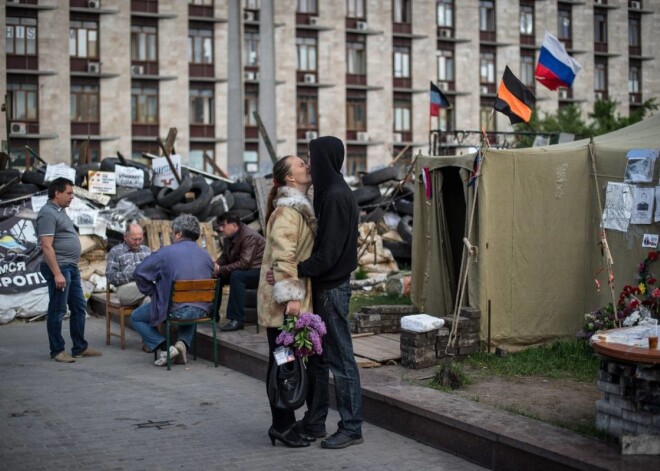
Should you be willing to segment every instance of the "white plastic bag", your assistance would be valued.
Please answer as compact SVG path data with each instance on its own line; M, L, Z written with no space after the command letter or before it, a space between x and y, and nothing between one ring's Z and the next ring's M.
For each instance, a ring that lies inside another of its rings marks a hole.
M432 330L439 329L444 325L444 320L427 314L417 314L413 315L405 316L401 318L401 328L404 330L414 332L427 332Z

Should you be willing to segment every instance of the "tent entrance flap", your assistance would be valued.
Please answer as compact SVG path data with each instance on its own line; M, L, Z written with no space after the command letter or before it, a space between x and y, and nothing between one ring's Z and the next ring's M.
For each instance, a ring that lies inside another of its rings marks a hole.
M445 232L443 239L449 242L446 252L446 259L451 269L449 273L449 282L452 295L452 305L455 301L455 295L457 291L457 277L460 271L463 249L463 238L465 234L466 206L464 184L458 167L446 167L439 169L442 176L442 185L440 198L442 203L438 205L438 222L442 225L439 229ZM470 304L467 298L465 303Z

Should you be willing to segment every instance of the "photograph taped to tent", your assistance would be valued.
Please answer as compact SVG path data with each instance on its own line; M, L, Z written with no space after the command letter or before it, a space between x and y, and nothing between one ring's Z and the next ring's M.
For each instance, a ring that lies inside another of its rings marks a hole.
M651 224L653 211L654 192L654 188L633 187L633 210L631 218L631 224Z
M648 183L653 181L653 176L656 160L658 156L658 149L631 149L627 154L627 163L625 171L624 182L629 183Z
M645 248L657 248L658 244L659 236L658 234L644 234L642 243L642 247Z

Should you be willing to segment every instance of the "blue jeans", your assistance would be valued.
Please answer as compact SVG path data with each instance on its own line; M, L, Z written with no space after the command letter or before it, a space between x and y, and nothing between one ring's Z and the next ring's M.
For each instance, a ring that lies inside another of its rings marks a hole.
M313 299L314 311L325 321L327 333L323 338L323 355L310 357L308 363L309 386L307 400L307 410L303 419L305 426L311 431L324 431L329 404L328 386L329 382L329 370L333 375L337 408L341 419L338 425L338 430L353 437L362 437L362 411L360 375L354 356L348 317L351 291L348 281L338 287L326 290L313 288Z
M84 338L84 334L87 302L84 297L79 269L76 264L68 264L60 266L60 270L66 281L66 287L62 290L56 289L54 275L46 263L42 262L40 266L40 270L47 283L49 295L49 301L47 313L47 330L49 339L51 359L65 349L65 342L62 336L62 322L67 310L67 304L70 311L69 327L71 339L73 344L72 351L73 356L79 354L86 350L88 345Z
M156 328L150 324L150 317L151 303L147 303L134 310L131 316L131 321L134 328L141 336L144 343L152 350L154 350L167 340ZM200 308L193 306L185 306L170 313L171 318L183 320L195 319L207 316L207 312ZM194 325L179 325L177 333L177 339L183 341L188 348L192 343L195 327Z
M237 270L230 273L229 280L230 290L227 308L227 319L241 322L245 322L245 303L246 289L254 289L258 287L260 275L260 267L246 270Z

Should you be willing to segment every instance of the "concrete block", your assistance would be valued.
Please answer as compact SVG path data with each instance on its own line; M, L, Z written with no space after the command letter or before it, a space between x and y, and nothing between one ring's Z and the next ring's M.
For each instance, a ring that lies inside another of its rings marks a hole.
M390 314L407 315L419 313L419 309L413 305L374 305L370 306L364 306L360 309L360 313L365 313Z
M621 453L624 455L660 455L660 436L656 435L624 435L621 438Z
M642 412L630 411L632 410L619 409L621 412L621 417L625 420L634 422L643 425L649 426L653 426L653 414Z
M660 365L656 365L652 367L642 366L638 366L638 367L635 373L635 377L643 380L656 382L660 384Z
M613 416L618 417L622 417L622 409L614 406L607 401L603 399L596 401L596 411L604 413Z
M481 317L481 312L479 309L467 307L463 307L460 311L459 315L464 318L469 319L480 319Z
M481 350L480 349L479 345L475 345L471 346L459 346L459 356L471 355L477 353Z
M622 395L622 393L621 386L618 384L614 384L602 381L598 380L600 381L597 381L597 386L598 390L609 393L613 394Z

